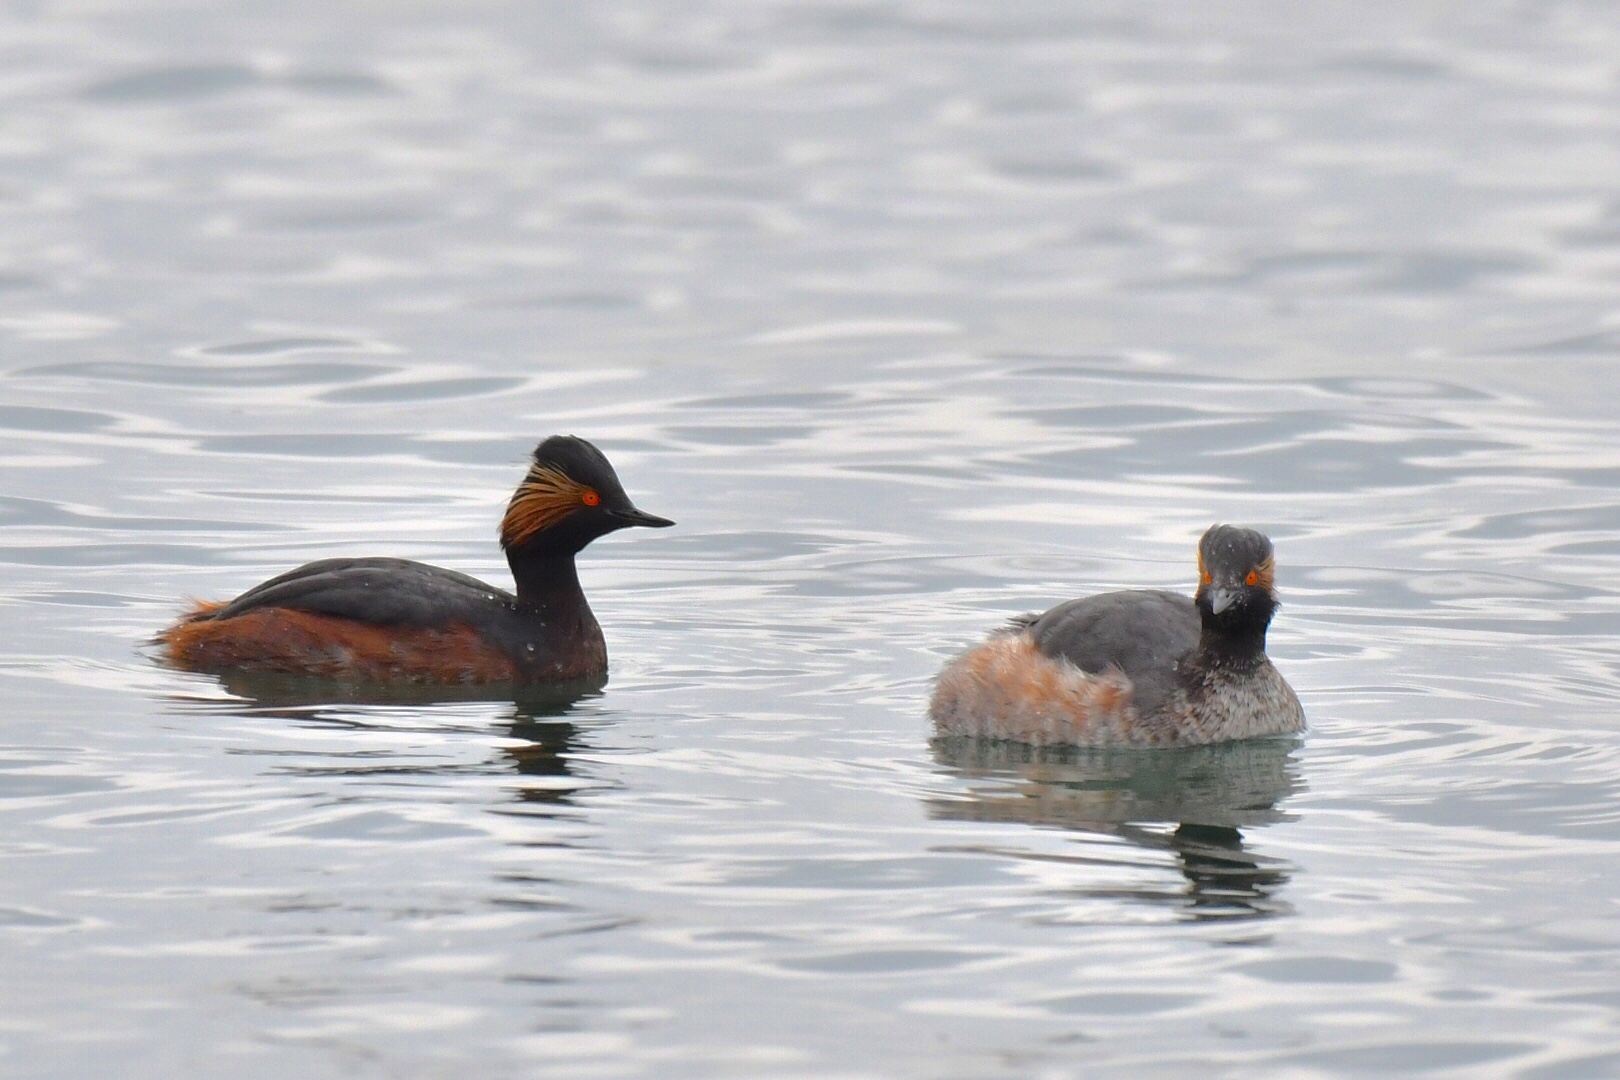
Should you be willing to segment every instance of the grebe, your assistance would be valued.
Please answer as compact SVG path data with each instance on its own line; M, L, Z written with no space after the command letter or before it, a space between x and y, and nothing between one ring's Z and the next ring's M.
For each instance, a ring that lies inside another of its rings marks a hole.
M948 663L938 678L929 711L940 735L1004 739L1037 745L1122 746L1194 745L1303 731L1306 719L1296 695L1265 654L1266 631L1278 604L1274 588L1274 555L1271 540L1255 530L1217 524L1204 533L1198 548L1199 585L1194 598L1163 590L1131 590L1107 593L1064 603L1043 614L1021 617Z
M675 523L634 507L605 456L591 443L575 436L554 436L538 444L527 474L512 497L500 526L500 537L516 586L515 595L458 572L399 558L336 558L312 562L271 579L225 603L203 603L156 637L173 665L198 671L272 673L364 682L438 684L604 682L608 667L604 637L580 587L574 556L597 537L628 526L667 527Z

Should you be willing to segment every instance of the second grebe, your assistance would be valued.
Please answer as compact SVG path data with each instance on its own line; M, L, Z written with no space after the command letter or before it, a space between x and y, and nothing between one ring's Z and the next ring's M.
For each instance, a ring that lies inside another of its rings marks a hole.
M1198 548L1199 585L1194 597L1158 590L1119 591L1067 602L1041 615L1021 617L947 664L937 680L929 711L940 734L1012 740L1036 745L1125 746L1193 745L1302 731L1306 722L1298 698L1265 654L1266 632L1276 608L1273 547L1268 538L1253 530L1217 524L1204 533Z

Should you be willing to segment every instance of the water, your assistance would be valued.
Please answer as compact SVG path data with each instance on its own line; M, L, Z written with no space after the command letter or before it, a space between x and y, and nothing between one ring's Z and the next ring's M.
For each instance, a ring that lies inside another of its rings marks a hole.
M616 5L9 5L0 16L0 941L0 1069L17 1076L1093 1077L1466 1075L1546 1080L1620 1075L1620 502L1613 366L1620 357L1620 18L1605 4L1514 3L1146 9L1137 4L639 3ZM603 444L638 503L681 526L603 540L581 562L614 662L608 691L568 707L515 701L359 702L165 671L141 644L191 597L225 597L305 559L350 553L412 556L503 581L493 528L535 440L571 430ZM939 663L1003 617L1107 586L1191 586L1194 539L1214 519L1260 525L1276 540L1284 605L1271 644L1313 723L1307 739L1141 757L930 744L922 706Z

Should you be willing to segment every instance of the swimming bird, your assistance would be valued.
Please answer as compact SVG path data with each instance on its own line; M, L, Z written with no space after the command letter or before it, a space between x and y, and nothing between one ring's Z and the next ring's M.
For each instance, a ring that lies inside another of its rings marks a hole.
M391 558L337 558L314 561L264 582L227 603L204 602L155 638L175 666L199 671L270 673L378 683L448 684L604 682L608 663L604 637L580 587L574 556L599 536L630 526L664 528L675 522L636 509L604 454L590 442L574 436L553 436L541 442L500 523L500 538L517 588L511 593L461 573L413 561Z
M1193 597L1162 590L1126 590L1069 601L1042 614L1022 616L948 663L938 677L929 709L939 735L1004 739L1037 745L1144 746L1194 745L1302 731L1306 720L1297 696L1265 654L1266 633L1276 608L1273 544L1265 535L1247 528L1215 524L1203 534L1198 547L1199 585Z

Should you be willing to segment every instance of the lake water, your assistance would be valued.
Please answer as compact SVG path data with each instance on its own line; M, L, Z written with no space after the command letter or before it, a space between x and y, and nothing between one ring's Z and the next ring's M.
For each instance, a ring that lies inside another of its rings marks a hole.
M0 11L0 1070L9 1076L872 1078L1469 1076L1583 1080L1620 1071L1620 13L1585 3L1143 4L791 3L130 5L113 1ZM557 431L599 441L639 504L680 527L611 536L580 561L614 660L608 690L563 710L510 701L342 702L164 670L142 643L193 597L223 598L306 559L345 554L406 555L505 582L494 526L534 442ZM1022 755L1009 746L931 745L923 705L941 661L1008 615L1111 586L1191 586L1194 540L1216 519L1263 527L1276 541L1283 601L1270 649L1308 709L1306 739L1153 755Z

